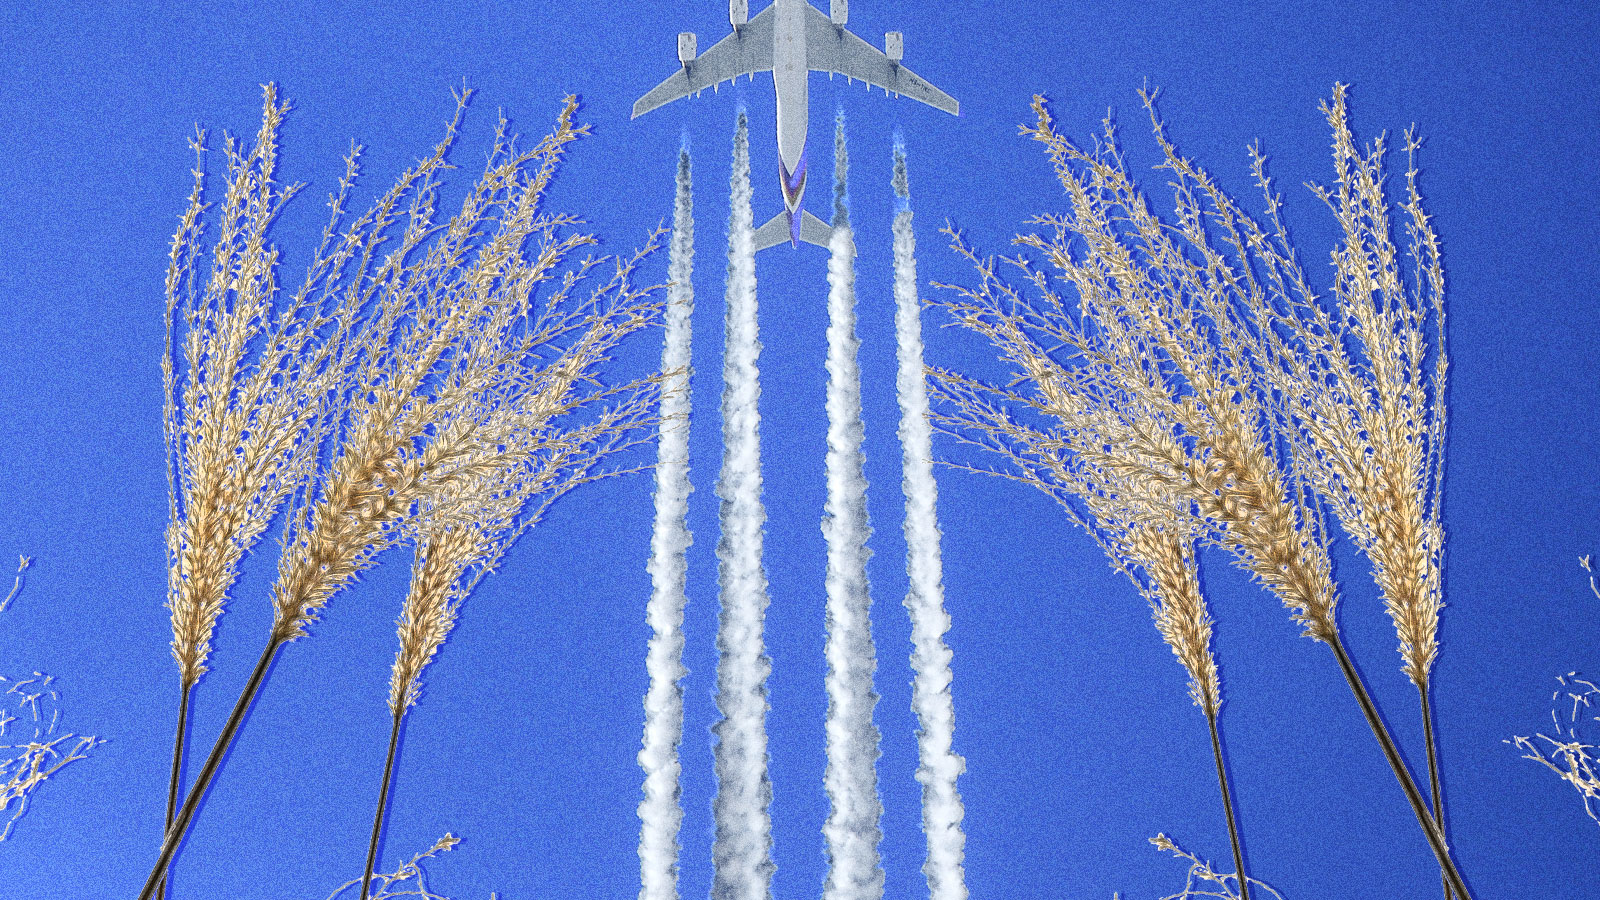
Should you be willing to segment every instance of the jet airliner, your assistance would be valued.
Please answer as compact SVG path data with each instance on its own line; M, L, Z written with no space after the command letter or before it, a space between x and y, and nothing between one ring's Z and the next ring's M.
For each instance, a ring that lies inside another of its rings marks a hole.
M795 248L802 241L826 247L831 228L801 207L806 181L806 137L808 121L808 75L811 70L835 73L917 100L954 115L960 113L957 101L902 65L903 45L901 32L888 32L881 52L845 28L849 0L831 0L827 16L804 0L777 0L753 18L748 17L748 0L730 0L730 20L734 31L697 57L695 35L688 31L677 36L680 69L634 103L634 119L664 104L736 78L772 71L777 99L776 127L780 162L780 184L786 208L756 231L757 251L788 240Z

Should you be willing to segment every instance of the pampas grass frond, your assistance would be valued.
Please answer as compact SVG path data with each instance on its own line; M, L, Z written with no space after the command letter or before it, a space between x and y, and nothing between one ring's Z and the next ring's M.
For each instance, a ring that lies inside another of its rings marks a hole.
M1445 343L1444 277L1439 239L1422 204L1415 158L1421 144L1412 130L1403 137L1407 161L1402 200L1391 201L1386 188L1386 146L1382 136L1359 148L1350 126L1345 85L1335 85L1331 100L1320 105L1331 132L1335 183L1309 186L1333 214L1343 237L1332 253L1332 294L1319 296L1300 267L1260 147L1249 148L1253 175L1266 203L1262 221L1245 214L1205 171L1181 154L1168 138L1149 93L1142 95L1173 182L1182 234L1208 267L1227 273L1233 308L1216 306L1210 314L1235 320L1226 326L1250 360L1257 393L1274 409L1296 480L1310 487L1331 510L1367 560L1399 639L1402 670L1418 689L1435 822L1442 831L1444 818L1430 699L1430 676L1437 657L1444 541L1441 517L1448 361ZM1396 245L1396 231L1405 235L1404 254Z
M1008 464L1002 471L981 469L957 463L956 467L997 475L1034 486L1057 500L1073 518L1105 551L1112 568L1125 574L1150 604L1158 630L1190 677L1190 696L1208 717L1215 715L1221 706L1220 680L1211 647L1212 621L1199 585L1195 544L1201 534L1176 495L1155 493L1150 480L1120 480L1107 468L1097 468L1068 452L1058 433L1019 420L1007 407L1007 401L1025 402L1020 396L947 371L935 370L928 390L936 405L931 415L936 429L955 440L1001 455Z
M458 474L447 486L431 495L402 529L417 545L410 586L398 626L399 646L390 677L391 736L364 872L374 870L402 718L420 694L421 676L455 625L459 606L524 531L532 527L555 500L578 485L616 472L596 472L602 458L643 441L659 398L659 374L616 388L603 388L594 378L596 368L621 339L647 324L661 311L651 289L635 292L626 286L640 255L618 266L615 277L591 298L586 315L564 318L577 337L542 368L526 360L530 373L509 387L469 396L451 415L477 423L480 439L473 454L461 460ZM558 291L543 318L561 318L560 305L570 291ZM599 410L589 422L568 421L574 412ZM514 320L501 335L500 342L519 333ZM657 244L659 231L651 237L645 252ZM536 321L528 327L547 332Z
M173 634L172 653L179 666L180 700L169 787L167 826L177 812L191 690L205 672L215 628L244 559L288 499L306 494L323 458L328 435L342 413L343 385L370 297L357 290L339 290L353 259L366 250L354 278L358 284L368 271L370 254L388 230L397 203L443 165L467 99L461 94L445 139L390 190L366 216L339 234L358 171L359 147L346 156L344 174L329 201L331 216L299 290L285 299L276 282L279 253L267 236L283 207L303 186L276 182L279 131L288 108L271 84L264 86L263 120L252 147L225 135L226 181L213 240L204 240L210 205L205 200L205 133L199 130L191 143L197 158L190 195L171 243L166 281L163 426L169 494L168 599Z
M1053 497L1104 550L1113 568L1126 574L1150 603L1158 631L1189 675L1189 695L1206 716L1236 869L1243 874L1245 868L1218 726L1221 697L1220 677L1211 645L1213 622L1200 586L1196 545L1205 532L1191 511L1192 501L1146 478L1125 478L1120 471L1069 451L1060 427L1026 425L1007 410L1007 402L1028 403L1016 393L948 372L936 371L930 385L934 427L958 441L998 453L1009 462L1009 470L995 473L1035 486ZM1249 900L1248 876L1244 875L1243 900Z
M1346 235L1335 256L1337 288L1330 306L1318 300L1297 265L1257 152L1256 173L1268 197L1270 228L1261 226L1169 141L1150 93L1142 93L1174 195L1174 218L1158 217L1130 172L1109 118L1097 143L1085 150L1057 131L1042 97L1035 99L1036 124L1021 131L1044 145L1068 200L1069 213L1035 218L1042 230L1016 240L1050 259L1054 279L1021 258L1010 261L1032 296L1012 287L951 228L952 245L979 273L975 287L954 286L940 301L959 323L987 338L1016 373L1018 388L998 388L937 368L930 373L958 403L969 396L994 406L1027 408L1047 423L1037 430L1050 453L1112 488L1110 502L1141 495L1173 497L1202 541L1223 548L1289 608L1308 636L1328 645L1422 826L1451 890L1469 900L1445 842L1437 795L1430 813L1340 637L1322 503L1366 529L1376 574L1401 633L1408 672L1424 678L1436 647L1433 626L1437 616L1438 477L1443 435L1443 352L1427 342L1442 325L1442 280L1438 247L1410 176L1405 211L1416 268L1409 291L1395 262L1381 187L1381 147L1364 155L1353 150L1340 87L1326 111L1335 135L1336 188L1322 190ZM1383 476L1376 488L1355 481L1367 474ZM1074 310L1057 290L1064 286L1077 296ZM1312 465L1329 456L1340 457L1339 468Z
M411 167L355 221L346 225L344 211L356 175L359 147L347 156L346 173L329 202L334 213L294 303L314 311L273 331L287 336L282 368L313 372L319 407L308 418L307 438L284 445L297 479L289 491L282 553L271 597L275 615L266 648L171 829L141 900L151 897L278 650L304 635L325 605L403 536L408 519L529 458L530 448L516 438L575 406L592 367L620 338L655 321L654 289L634 287L631 276L654 242L630 258L588 258L562 273L565 258L595 240L571 229L577 218L543 211L544 195L569 144L588 131L574 122L577 99L568 97L551 131L529 149L520 147L501 116L482 172L451 217L438 222L439 183L469 95L461 91L454 115L434 152ZM252 395L223 391L202 406L195 427L203 431ZM257 154L263 168L273 160L280 106L269 101ZM238 193L262 199L242 208L276 210L288 196L259 186ZM194 198L174 246L191 247L200 208ZM270 255L263 255L242 282L263 293ZM177 283L192 283L192 254L174 251ZM592 279L600 286L584 299L574 299L579 286ZM168 420L182 421L169 403Z
M500 419L485 422L454 413L466 403L515 396L529 386L517 365L573 327L567 318L539 323L545 328L509 339L507 324L525 314L536 290L572 250L594 241L590 236L564 233L574 218L540 214L540 205L557 161L585 129L573 126L576 100L569 98L551 134L529 151L517 149L501 118L484 172L456 215L443 225L433 224L437 193L431 170L417 179L400 245L381 264L371 265L401 198L388 196L343 244L363 247L360 266L336 269L345 296L376 311L346 343L339 397L344 406L334 459L292 512L274 593L274 641L299 639L324 605L399 536L398 523L432 492L448 488L452 480L471 476L470 460L496 441L507 416L501 407L481 402ZM580 277L569 274L563 292Z
M1415 154L1421 145L1413 132L1405 133L1406 168L1404 199L1395 205L1386 194L1384 138L1358 149L1349 124L1345 85L1336 85L1332 99L1321 106L1333 135L1334 185L1310 187L1332 212L1344 237L1332 254L1332 296L1317 296L1298 264L1261 151L1251 147L1252 171L1266 199L1266 227L1240 211L1203 170L1177 152L1158 127L1167 167L1195 208L1184 216L1192 242L1203 240L1198 220L1203 214L1236 239L1237 302L1257 358L1257 375L1282 412L1297 477L1315 488L1368 559L1399 638L1404 671L1417 686L1425 687L1437 655L1443 545L1440 499L1446 419L1444 396L1448 364L1444 341L1444 278L1439 240L1421 203ZM1403 258L1394 241L1398 217L1409 245Z
M302 187L276 183L278 132L289 105L278 102L274 86L265 86L263 122L251 149L229 136L222 141L228 174L214 238L205 246L204 132L191 142L197 156L192 193L172 242L166 284L167 351L163 358L170 521L167 536L172 645L183 688L192 687L205 672L215 626L243 560L285 501L306 480L320 449L316 433L333 373L332 356L321 342L329 309L302 292L285 302L276 281L278 252L266 235L283 207ZM201 272L201 258L210 257L209 271Z
M494 459L474 464L483 474L429 500L409 528L417 547L409 590L398 625L399 648L391 674L390 711L397 717L417 701L422 673L454 626L458 607L484 576L496 569L505 551L528 529L533 527L556 500L579 485L622 472L597 470L604 458L640 443L642 431L652 425L659 392L658 376L619 387L575 395L571 379L550 383L566 385L568 397L553 397L524 416L521 427L505 436L507 450L495 448ZM557 415L572 414L587 406L601 407L594 420L579 424L556 422ZM616 329L616 322L596 322L596 329Z

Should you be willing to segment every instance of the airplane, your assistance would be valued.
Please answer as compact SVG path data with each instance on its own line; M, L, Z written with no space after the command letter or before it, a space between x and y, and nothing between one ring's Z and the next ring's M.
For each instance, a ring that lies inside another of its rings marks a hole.
M808 121L808 73L815 70L836 73L917 100L954 115L959 115L959 102L901 65L904 44L901 32L887 32L882 52L846 29L849 0L831 0L828 16L805 0L777 0L753 18L748 17L748 0L729 0L732 33L697 57L695 33L685 32L678 35L678 56L682 67L634 103L633 119L662 105L745 75L753 79L755 72L773 72L777 101L776 127L780 162L780 183L786 208L756 231L756 251L787 241L796 248L802 241L826 247L831 228L801 206L806 180L806 136Z

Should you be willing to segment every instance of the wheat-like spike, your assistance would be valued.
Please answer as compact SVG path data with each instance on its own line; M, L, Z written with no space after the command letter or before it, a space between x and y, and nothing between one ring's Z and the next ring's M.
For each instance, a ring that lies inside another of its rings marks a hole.
M1324 328L1330 318L1297 310L1317 350L1296 391L1287 395L1297 422L1310 423L1332 406L1349 411L1351 425L1335 432L1313 431L1315 450L1296 457L1345 502L1333 504L1348 531L1368 557L1398 635L1405 673L1425 690L1438 649L1443 537L1438 496L1442 475L1447 357L1443 340L1443 275L1437 236L1423 211L1416 184L1415 137L1407 134L1406 200L1399 207L1411 240L1412 278L1402 279L1384 188L1384 146L1381 138L1365 151L1357 149L1348 120L1345 88L1340 84L1323 108L1333 133L1337 180L1335 188L1314 188L1334 213L1345 235L1343 244L1334 254L1335 329Z
M192 142L197 154L194 187L172 244L166 285L168 352L162 357L171 518L168 530L169 597L174 635L172 647L185 691L203 675L216 623L243 560L287 496L296 488L307 458L316 452L308 431L319 415L324 371L302 357L316 312L306 302L275 303L276 251L264 240L266 231L298 186L277 187L274 179L277 133L289 105L277 101L274 86L265 86L263 122L252 149L243 154L231 140L224 142L230 161L221 228L211 254L211 271L202 288L195 261L202 253L203 132ZM177 345L185 347L180 366Z
M627 280L647 249L620 268L613 279L597 288L592 304L606 304L585 317L568 316L562 302L591 266L585 262L547 306L550 318L523 328L535 286L549 279L567 254L593 238L559 234L560 227L575 220L538 213L555 162L584 130L571 122L577 101L568 98L551 133L531 151L517 151L502 122L483 176L447 226L433 230L424 212L414 212L400 249L379 267L375 289L354 283L346 296L365 299L370 289L379 309L365 329L348 343L341 366L350 379L343 393L350 408L338 456L322 484L322 498L295 517L274 591L276 639L295 640L325 603L397 538L400 520L428 496L487 464L481 448L514 456L518 449L506 445L508 399L526 394L532 384L524 369L530 353L547 349L584 328L577 357L592 365L621 337L651 321L650 293L630 287ZM413 264L406 261L430 234L437 237ZM430 397L418 392L432 378L437 391ZM531 239L539 242L536 253L522 252ZM387 221L394 214L380 211L372 221Z
M1345 86L1336 84L1332 101L1321 106L1334 136L1335 185L1311 187L1335 215L1344 239L1332 255L1334 274L1332 299L1320 298L1308 284L1292 249L1259 147L1251 149L1252 169L1268 205L1266 226L1250 218L1205 173L1161 136L1165 163L1195 211L1184 234L1197 249L1207 246L1201 216L1226 233L1243 280L1238 284L1230 328L1255 359L1256 376L1286 422L1296 476L1318 491L1368 558L1399 637L1404 671L1424 689L1436 655L1443 542L1439 497L1445 424L1444 393L1448 363L1444 342L1443 272L1438 239L1421 205L1414 154L1419 142L1407 133L1406 197L1396 207L1409 240L1410 278L1403 278L1385 185L1383 139L1364 150L1357 147L1348 120Z
M478 552L478 537L469 527L446 529L418 547L409 590L398 625L400 646L393 668L389 701L390 712L397 717L415 703L420 687L420 672L432 659L455 623L457 610L453 588L468 563Z
M1221 705L1220 680L1211 644L1213 622L1200 588L1193 546L1165 530L1142 524L1134 534L1132 554L1149 573L1158 595L1152 602L1157 628L1191 677L1190 696L1209 718L1215 716Z
M1343 237L1331 255L1334 277L1331 297L1319 298L1309 287L1289 241L1259 147L1251 150L1253 173L1266 199L1267 226L1255 221L1166 139L1151 98L1145 100L1183 206L1194 210L1185 220L1184 237L1216 266L1225 267L1224 254L1208 249L1207 227L1220 233L1241 276L1231 281L1232 309L1219 307L1210 315L1230 342L1247 349L1258 392L1274 410L1297 480L1324 500L1368 560L1399 641L1402 669L1419 691L1436 823L1444 825L1429 694L1431 672L1437 657L1444 541L1441 513L1448 360L1444 338L1444 280L1438 239L1421 204L1414 156L1419 144L1413 132L1405 134L1407 165L1404 200L1392 205L1385 192L1385 139L1358 148L1350 126L1345 86L1338 85L1322 109L1333 135L1334 184L1310 186L1334 215ZM1397 218L1408 239L1409 266L1402 265L1396 239Z
M1084 325L1061 319L1047 326L1049 336L1068 345L1083 364L1073 369L1061 364L1034 335L1041 314L1028 310L1016 291L1000 282L991 262L980 261L952 231L954 249L979 265L981 285L974 289L957 288L941 301L961 323L987 337L1039 392L1029 402L1059 424L1057 439L1089 468L1118 481L1141 484L1145 490L1184 498L1207 539L1234 552L1259 580L1288 604L1310 635L1326 641L1336 635L1336 596L1325 548L1313 524L1314 512L1296 495L1278 469L1270 444L1273 437L1256 426L1265 418L1247 394L1210 368L1221 355L1185 330L1169 325L1156 290L1136 283L1132 264L1119 263L1125 284L1118 288L1091 263L1082 266L1062 258L1094 318ZM1110 225L1113 220L1074 179L1068 193L1083 205L1083 217ZM1164 241L1159 223L1148 223L1141 235ZM1108 251L1116 245L1114 232L1094 233ZM1169 348L1190 363L1182 367L1164 355ZM1142 292L1145 300L1136 305L1124 299Z

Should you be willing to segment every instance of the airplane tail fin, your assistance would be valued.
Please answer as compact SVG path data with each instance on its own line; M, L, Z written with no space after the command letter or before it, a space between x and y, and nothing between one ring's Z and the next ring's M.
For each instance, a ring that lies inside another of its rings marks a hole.
M787 211L781 211L757 230L754 236L755 250L759 252L782 243L792 243L791 224ZM827 248L833 229L808 211L802 211L799 232L800 241Z

